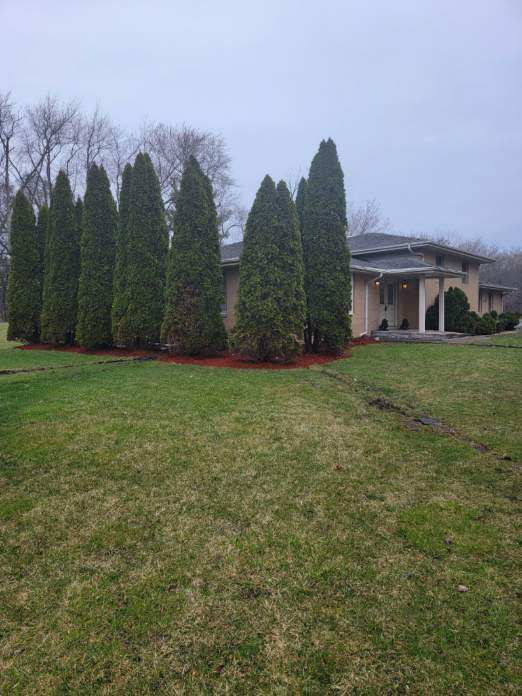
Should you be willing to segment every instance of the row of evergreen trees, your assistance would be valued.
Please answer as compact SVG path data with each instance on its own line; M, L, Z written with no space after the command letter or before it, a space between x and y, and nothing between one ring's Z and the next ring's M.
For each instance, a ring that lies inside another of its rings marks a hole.
M350 254L346 241L346 203L343 174L334 142L330 139L322 142L311 164L308 180L300 179L295 205L283 180L276 186L268 175L262 183L247 220L240 270L239 297L237 309L237 323L233 338L236 349L244 355L262 360L289 360L301 351L304 338L306 351L339 353L350 336L351 283Z
M42 206L36 223L32 207L21 191L15 198L11 228L12 262L9 286L9 338L31 342L42 341L60 345L76 343L90 349L118 345L136 348L154 345L161 339L176 354L209 355L223 349L228 341L220 309L223 297L223 279L220 261L218 223L211 183L193 157L186 163L177 200L173 236L170 249L158 178L148 155L140 153L124 170L118 211L104 169L94 164L89 169L84 201L74 201L67 175L60 171L53 189L50 210ZM284 181L276 185L269 176L263 180L247 220L241 266L236 328L232 337L233 346L242 356L258 360L290 360L301 352L304 336L308 350L340 351L349 334L350 284L350 258L345 239L346 209L343 176L333 141L323 141L311 165L308 181L301 180L295 204Z

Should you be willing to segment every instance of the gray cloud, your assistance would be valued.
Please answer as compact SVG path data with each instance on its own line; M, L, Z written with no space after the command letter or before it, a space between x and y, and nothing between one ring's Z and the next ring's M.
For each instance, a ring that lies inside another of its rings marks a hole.
M50 91L65 99L78 98L87 109L98 103L120 124L134 128L145 118L189 124L222 133L227 140L245 204L249 205L265 172L277 178L305 172L321 138L331 136L337 143L346 177L349 203L376 196L398 232L456 231L464 236L478 235L506 244L522 242L522 5L518 0L392 0L312 2L308 0L266 0L254 3L247 0L119 2L114 0L81 2L0 0L2 89L10 89L19 103L31 102Z

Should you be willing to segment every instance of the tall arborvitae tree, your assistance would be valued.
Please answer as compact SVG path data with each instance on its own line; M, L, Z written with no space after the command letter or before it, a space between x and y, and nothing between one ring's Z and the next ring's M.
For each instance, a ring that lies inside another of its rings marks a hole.
M330 139L321 142L319 149L312 162L307 184L302 237L305 268L305 288L307 300L307 329L306 333L307 349L340 353L350 334L351 285L350 255L346 240L346 202L343 173L338 158L335 143Z
M301 348L304 315L302 281L302 264L296 211L286 187L280 183L277 191L272 179L266 175L261 185L247 220L241 263L236 325L233 340L234 346L243 357L253 360L286 362L292 360Z
M306 198L307 184L307 180L303 177L301 177L298 187L295 203L297 210L299 221L299 225L301 233L302 234L304 218L304 210Z
M61 170L58 175L52 192L46 250L46 267L45 271L42 316L42 341L58 344L73 344L76 321L77 297L79 270L79 232L77 216L69 181L65 172Z
M11 222L11 262L7 292L8 314L8 329L7 336L8 340L20 340L28 342L38 342L41 304L41 288L39 272L40 266L40 255L36 230L35 216L31 205L22 191L18 191L14 199Z
M303 335L306 318L306 304L304 288L304 266L298 212L285 182L281 180L277 186L278 227L276 239L278 250L277 272L279 277L276 281L276 287L279 287L278 300L282 326L282 336L287 335L285 353L288 359L302 351L303 343Z
M84 205L82 200L80 196L78 196L75 205L75 210L76 220L78 239L81 240L82 229L83 213L83 209ZM80 267L80 247L78 244L77 255L77 264L78 270Z
M126 309L126 294L128 266L127 261L128 231L131 186L133 169L131 164L127 163L123 172L119 203L119 210L115 252L115 263L113 287L112 328L114 343L119 344L123 342L120 334L120 323Z
M117 222L117 210L110 188L110 183L104 168L94 164L89 168L83 208L82 229L80 252L80 274L78 294L78 314L76 330L76 342L83 346L92 349L111 345L112 339L111 315L113 295L114 251Z
M39 260L38 275L40 286L40 294L42 297L43 291L43 285L45 266L45 254L47 234L49 219L49 207L44 203L39 209L36 230L36 234Z
M194 157L190 157L185 166L176 203L176 210L174 218L174 230L169 257L165 316L162 328L162 342L168 344L172 353L190 355L211 355L223 349L226 343L226 333L220 309L223 298L223 277L220 261L219 236L217 216L211 184Z
M127 280L125 310L120 322L119 343L131 347L146 347L158 342L164 313L165 280L166 258L168 247L168 236L159 181L149 156L140 152L136 157L132 176L128 226L127 267Z

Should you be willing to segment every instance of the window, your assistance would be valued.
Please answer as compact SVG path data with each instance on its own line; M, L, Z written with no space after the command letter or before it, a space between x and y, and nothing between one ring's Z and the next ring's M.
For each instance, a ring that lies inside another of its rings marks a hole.
M388 283L387 287L388 293L387 291L388 296L388 300L387 304L389 305L393 305L394 303L394 285Z
M469 280L469 263L465 262L462 262L462 272L465 273L465 277L463 279L463 284L467 284Z
M444 267L444 255L441 254L436 256L436 261L435 265L439 267Z
M384 305L385 303L385 290L384 283L381 282L379 286L379 301L381 305Z

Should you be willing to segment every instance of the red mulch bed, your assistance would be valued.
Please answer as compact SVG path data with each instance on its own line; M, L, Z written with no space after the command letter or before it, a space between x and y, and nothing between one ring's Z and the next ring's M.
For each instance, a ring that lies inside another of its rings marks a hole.
M312 365L328 363L339 359L343 357L349 357L346 355L337 356L327 355L303 355L298 357L293 363L252 362L245 360L233 355L225 354L225 355L209 358L198 358L164 355L159 356L160 361L170 362L178 364L186 364L210 367L216 367L240 369L258 369L279 370L301 368L306 368Z
M292 363L249 362L232 354L224 353L215 357L201 358L174 356L162 351L131 350L123 348L117 348L94 350L90 350L77 346L54 346L50 344L31 344L17 347L21 350L48 350L102 356L110 356L124 358L152 357L160 361L168 363L240 369L265 369L274 370L304 368L317 364L327 363L350 356L349 351L339 356L320 354L308 354L300 356ZM355 339L350 343L348 347L376 343L374 339L364 337Z
M364 345L375 344L379 344L380 342L373 338L369 337L360 337L351 340L350 343L351 346Z

